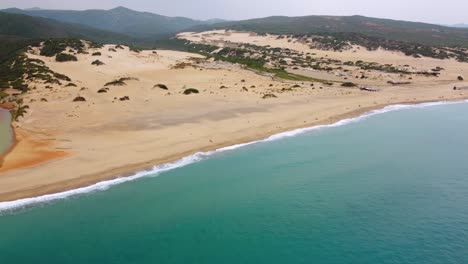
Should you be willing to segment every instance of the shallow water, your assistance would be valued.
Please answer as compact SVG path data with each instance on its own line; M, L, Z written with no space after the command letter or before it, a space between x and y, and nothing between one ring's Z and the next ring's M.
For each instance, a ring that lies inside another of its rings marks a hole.
M8 149L12 142L12 133L10 123L11 121L11 117L9 112L5 110L1 109L0 110L0 155L5 151Z
M343 126L318 130L294 137L252 145L233 151L221 153L205 160L152 177L116 186L106 191L93 193L24 209L0 216L0 263L373 263L468 263L468 136L468 103L399 111L370 117L363 121Z

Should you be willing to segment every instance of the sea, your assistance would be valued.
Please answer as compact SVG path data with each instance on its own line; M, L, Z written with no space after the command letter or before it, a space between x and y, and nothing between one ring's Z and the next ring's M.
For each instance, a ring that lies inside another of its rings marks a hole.
M139 173L132 177L105 182L72 191L0 204L0 264L45 263L49 264L80 263L159 263L237 263L398 264L468 264L468 102L455 103L431 103L408 106L392 106L330 125L282 133L260 141L193 155L174 163L157 166L151 171Z

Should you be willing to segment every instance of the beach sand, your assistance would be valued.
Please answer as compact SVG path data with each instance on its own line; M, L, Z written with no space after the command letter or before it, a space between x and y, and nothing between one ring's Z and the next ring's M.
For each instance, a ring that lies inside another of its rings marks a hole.
M126 49L113 52L106 46L99 50L103 55L97 57L84 54L78 55L78 62L57 63L51 58L30 54L30 57L43 60L52 70L69 76L77 87L67 87L56 85L34 84L35 88L23 96L24 102L30 106L29 114L14 124L16 143L13 149L5 156L0 172L0 201L8 201L63 191L92 184L103 180L130 175L158 164L174 161L199 151L206 151L256 140L284 131L334 122L345 118L354 117L371 110L394 104L410 104L429 101L459 100L468 98L468 91L453 91L452 86L468 86L468 82L456 81L456 76L468 72L468 65L451 60L417 59L386 51L343 53L328 52L327 56L340 56L341 60L346 60L348 56L361 56L381 62L399 61L419 67L443 66L446 70L439 78L425 77L416 77L409 86L390 86L380 79L365 80L365 84L378 87L380 92L367 92L354 88L345 88L338 85L328 86L316 82L313 88L310 83L278 80L230 64L205 61L201 55L172 51L144 51L137 54ZM133 77L139 80L128 80L124 86L108 86L108 93L97 93L106 83L122 77ZM259 44L258 37L243 33L241 41ZM185 88L197 88L200 94L183 95ZM107 65L92 67L91 62L98 59ZM77 95L86 98L86 102L72 102ZM296 84L302 86L286 92L282 90ZM153 87L157 84L166 84L169 90ZM275 94L277 98L261 99L266 94ZM267 41L264 45L274 45L271 39ZM128 96L131 100L121 101L123 96ZM179 63L193 64L183 67Z

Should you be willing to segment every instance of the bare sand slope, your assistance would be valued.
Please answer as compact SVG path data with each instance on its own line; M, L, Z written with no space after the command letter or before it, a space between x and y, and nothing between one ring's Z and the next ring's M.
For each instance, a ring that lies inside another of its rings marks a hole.
M445 80L416 83L410 86L394 87L382 85L379 92L372 93L353 88L315 84L304 82L295 83L277 80L229 64L208 62L200 55L170 51L145 51L137 54L127 48L115 52L109 51L110 45L99 49L101 56L86 54L78 55L78 62L57 63L51 58L30 54L30 57L43 60L52 70L69 76L76 86L58 85L34 84L35 88L22 98L31 108L29 113L14 126L18 141L15 147L4 159L4 163L0 170L0 201L12 200L66 190L91 184L106 179L129 175L136 171L161 163L172 161L195 152L255 140L276 133L297 128L332 122L391 104L446 100L456 100L468 97L468 92L451 90L453 85L462 86L460 82ZM121 86L103 86L107 83L125 77L130 79ZM185 88L197 88L200 94L183 95ZM94 66L90 62L100 59L106 65ZM261 99L266 94L275 94L277 98ZM86 102L72 102L78 96L85 98ZM161 89L155 84L165 84L168 90ZM108 88L106 93L97 93L101 88ZM376 59L380 58L380 53L375 53ZM121 101L126 95L130 100ZM297 84L296 88L288 89Z

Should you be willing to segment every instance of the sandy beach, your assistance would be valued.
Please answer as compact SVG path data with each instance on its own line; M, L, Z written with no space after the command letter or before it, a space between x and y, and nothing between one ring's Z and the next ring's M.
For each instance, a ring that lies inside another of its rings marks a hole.
M320 83L286 81L251 71L236 65L208 60L197 54L172 51L144 51L137 53L127 49L110 51L111 44L99 49L92 49L89 54L79 54L77 62L59 63L50 58L37 55L37 51L32 51L28 56L45 62L51 70L69 76L75 86L37 83L33 89L22 97L30 107L28 114L13 124L16 137L15 147L3 157L3 164L0 168L0 201L9 201L63 191L92 184L103 180L126 176L162 163L174 161L194 153L261 139L280 132L334 122L393 104L412 104L422 102L463 100L468 98L468 90L453 90L454 86L468 86L468 82L458 81L457 76L468 75L468 64L454 61L425 58L416 59L394 52L380 50L371 52L359 49L342 52L312 50L319 56L338 58L343 61L361 59L383 63L407 64L419 69L445 68L439 77L414 76L410 84L394 86L386 82L398 77L377 72L368 72L369 79L355 81L361 85L378 88L378 92L363 91L356 87L348 88L338 84L328 85ZM293 48L302 52L308 52L308 47L267 36L257 36L247 33L215 34L211 32L199 35L187 33L181 37L195 41L213 41L223 46L221 39L237 42ZM104 85L120 78L130 78L121 86ZM188 88L196 88L200 93L187 95L183 93ZM96 58L106 64L101 66L90 65ZM72 102L79 96L85 98L85 102ZM263 99L266 94L274 94L276 98ZM90 54L97 51L103 53L99 58ZM157 84L164 84L168 90L159 88ZM98 93L102 88L108 88L107 92ZM297 73L307 75L300 68Z

